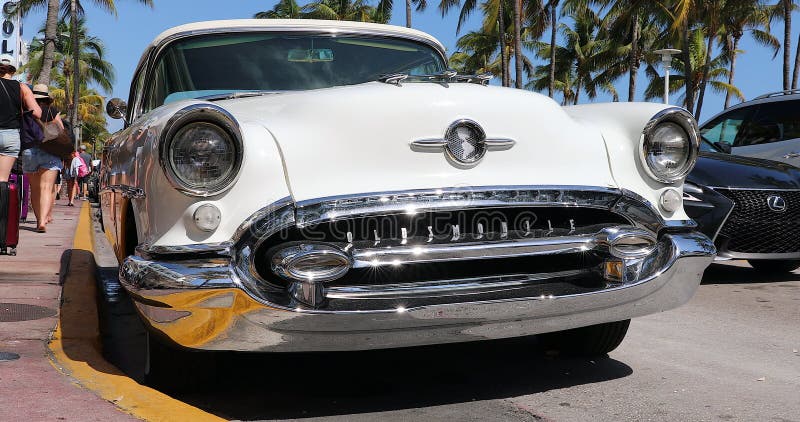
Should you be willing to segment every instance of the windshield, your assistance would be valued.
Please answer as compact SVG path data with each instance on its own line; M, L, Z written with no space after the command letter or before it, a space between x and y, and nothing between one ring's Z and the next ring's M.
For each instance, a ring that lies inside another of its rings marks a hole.
M341 35L254 33L247 33L198 36L173 43L159 56L143 106L146 111L172 101L236 93L314 89L362 83L375 80L382 75L392 73L406 73L412 75L436 74L445 70L446 66L439 52L425 44L394 38L352 35Z
M720 149L715 146L705 138L702 138L699 146L699 150L703 152L722 152Z

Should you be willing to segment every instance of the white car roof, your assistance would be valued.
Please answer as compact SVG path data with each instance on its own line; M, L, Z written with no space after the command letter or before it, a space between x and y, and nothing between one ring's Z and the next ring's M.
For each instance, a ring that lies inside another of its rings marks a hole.
M198 22L182 25L168 29L157 36L149 46L157 46L170 37L180 34L198 32L213 32L229 30L242 30L246 29L261 30L313 31L318 30L333 32L341 32L356 33L360 32L382 34L404 38L423 40L438 47L444 55L445 48L436 38L424 32L418 30L392 25L345 21L303 19L241 19L237 20L223 20Z

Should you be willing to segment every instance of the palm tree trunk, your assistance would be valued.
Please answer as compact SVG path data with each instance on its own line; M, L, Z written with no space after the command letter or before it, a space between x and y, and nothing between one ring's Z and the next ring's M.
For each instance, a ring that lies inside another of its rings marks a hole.
M406 0L406 26L407 28L411 28L412 13L412 7L411 0Z
M78 108L80 76L79 61L78 19L77 12L77 0L70 0L70 8L71 38L73 61L73 70L72 74L73 80L73 84L71 117L70 121L76 134L75 149L78 150L78 143L79 141L77 119L78 121Z
M730 65L729 71L728 84L732 86L734 82L735 70L737 55L736 50L738 49L739 37L734 36L731 50ZM728 91L726 94L724 105L724 109L729 108L732 94Z
M523 69L522 51L521 36L521 16L522 0L513 0L514 2L513 10L514 18L514 48L515 70L515 87L520 90L523 86L523 75L522 77Z
M798 81L798 77L800 73L800 37L799 35L797 49L795 60L794 71L792 80L791 89L797 89Z
M550 98L554 98L555 92L555 76L556 54L556 36L557 20L556 11L557 1L551 1L550 10L551 31L550 56L550 61L548 94Z
M53 65L55 50L55 44L58 20L60 0L48 0L47 14L45 26L45 33L42 66L38 79L38 83L46 85L50 85L50 76Z
M697 103L695 118L699 120L701 113L709 74L711 57L711 53L713 46L713 42L716 32L716 28L712 26L710 29L708 34L707 47L703 69L703 74L700 83L699 97Z
M580 78L578 78L576 82L575 91L573 101L573 105L577 105L579 100L580 92L582 88L582 86Z
M502 79L502 86L506 87L510 86L510 76L508 70L508 58L506 53L505 38L506 28L504 18L504 0L500 0L498 9L499 37L501 59Z
M640 24L639 13L637 10L632 17L632 35L631 48L629 60L629 80L628 101L633 102L635 98L636 84L640 64L638 47L640 35Z
M686 102L685 107L689 113L693 113L695 93L694 94L693 75L693 71L691 61L691 57L689 41L689 26L687 20L684 20L681 25L682 58L684 63L684 76L686 81L685 84L686 96L685 94Z
M784 0L782 1L784 8L784 43L783 47L784 51L783 64L783 89L787 91L790 87L790 68L789 64L791 57L791 20L793 0Z

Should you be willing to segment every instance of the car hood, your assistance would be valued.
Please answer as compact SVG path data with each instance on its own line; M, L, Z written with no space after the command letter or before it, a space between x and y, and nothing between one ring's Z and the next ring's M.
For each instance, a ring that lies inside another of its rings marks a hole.
M269 131L280 150L290 191L296 201L349 194L449 187L524 185L571 185L616 187L609 166L607 153L601 133L571 119L557 103L542 95L525 91L463 83L405 83L401 86L373 82L359 85L221 101L217 103L227 109L242 123L261 125ZM416 152L409 147L413 140L443 138L447 127L459 119L469 119L479 123L488 138L505 138L517 141L513 148L502 151L488 151L482 161L471 169L449 163L444 153ZM245 139L246 144L264 142L264 139Z
M738 156L722 153L702 152L695 167L686 180L695 184L714 187L733 188L774 189L800 189L800 169L787 164L768 160Z

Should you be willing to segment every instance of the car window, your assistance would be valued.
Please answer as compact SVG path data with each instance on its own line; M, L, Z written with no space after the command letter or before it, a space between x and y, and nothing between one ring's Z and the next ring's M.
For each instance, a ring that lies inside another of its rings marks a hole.
M136 102L141 94L144 85L145 79L146 71L143 67L135 77L129 93L127 117L129 122L133 116L135 105L136 107Z
M731 145L735 145L736 142L746 124L748 118L753 112L752 107L744 107L724 114L705 124L700 130L700 135L706 140L711 143L723 143Z
M800 138L800 101L783 101L779 102L767 103L760 105L748 126L746 132L740 141L740 146L755 145L775 142L797 138Z
M446 70L446 64L438 51L427 45L408 40L362 35L253 33L203 35L179 40L168 46L158 57L154 71L150 76L144 112L163 104L184 99L197 98L235 93L304 90L355 84L373 81L384 74L405 73L410 75L433 74Z

